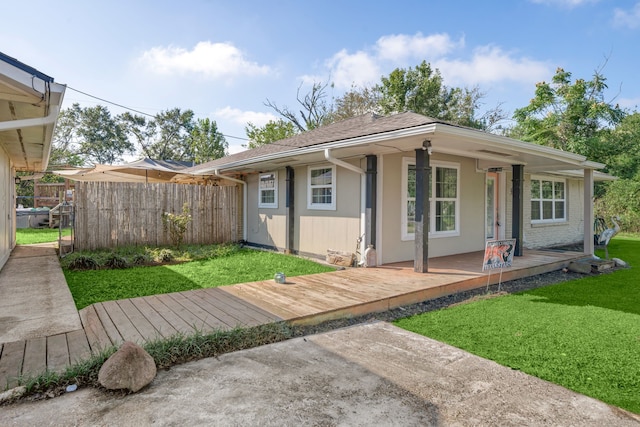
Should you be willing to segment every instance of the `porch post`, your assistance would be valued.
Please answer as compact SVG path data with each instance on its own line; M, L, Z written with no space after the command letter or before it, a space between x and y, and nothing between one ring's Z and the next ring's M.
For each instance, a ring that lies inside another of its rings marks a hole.
M285 203L286 211L286 221L287 225L286 232L286 242L285 253L290 254L294 252L294 233L295 221L294 186L295 182L294 177L294 170L291 166L286 166L286 199Z
M366 183L365 218L365 248L370 244L376 247L376 228L377 230L376 219L377 193L377 155L366 155Z
M424 273L428 272L428 243L429 221L429 176L430 168L429 164L430 158L427 147L428 141L424 141L423 147L415 150L416 156L416 195L415 218L414 223L415 241L414 272Z
M522 244L523 236L523 226L524 174L524 165L513 165L512 170L512 238L516 238L516 245L514 253L515 256L522 256L523 254Z
M583 251L585 254L592 255L594 254L594 231L593 227L594 221L593 196L593 169L584 169L584 215L583 213L584 221L584 231L583 244L584 248Z

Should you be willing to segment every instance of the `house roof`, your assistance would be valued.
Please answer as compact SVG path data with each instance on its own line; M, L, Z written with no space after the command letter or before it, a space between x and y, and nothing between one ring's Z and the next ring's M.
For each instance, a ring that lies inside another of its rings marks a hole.
M18 170L44 171L48 163L55 124L59 113L66 86L55 83L53 78L5 54L0 53L0 145L7 152L14 167Z
M277 169L281 167L326 162L328 157L342 159L356 158L371 154L383 154L401 151L408 152L422 148L425 141L429 141L434 153L450 154L476 159L477 167L481 169L509 167L516 164L524 165L526 170L532 172L555 171L571 169L602 169L603 164L588 161L584 156L488 133L480 130L455 125L411 112L406 112L387 116L364 115L331 124L253 149L231 155L184 170L185 174L204 175L230 173L247 173Z

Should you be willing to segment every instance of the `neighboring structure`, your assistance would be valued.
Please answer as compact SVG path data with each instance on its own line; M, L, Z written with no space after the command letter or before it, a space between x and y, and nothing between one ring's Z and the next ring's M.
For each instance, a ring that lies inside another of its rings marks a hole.
M169 182L184 169L194 166L194 162L169 160L156 160L148 158L144 158L134 162L121 165L106 165L98 164L91 168L70 169L53 171L54 174L76 181L125 182L158 183Z
M4 265L15 244L16 208L15 201L15 171L44 171L48 164L54 127L59 113L66 86L54 83L54 79L0 52L0 198L3 202L0 208L0 268Z
M415 271L427 272L428 258L483 250L487 239L517 238L516 256L522 255L523 248L537 248L583 242L585 253L593 254L593 180L612 178L594 171L605 166L578 155L450 124L409 112L388 116L365 115L315 129L278 142L235 154L181 171L240 184L244 195L243 238L250 244L306 255L325 256L327 249L354 252L360 237L362 253L369 243L376 248L378 264L413 260Z

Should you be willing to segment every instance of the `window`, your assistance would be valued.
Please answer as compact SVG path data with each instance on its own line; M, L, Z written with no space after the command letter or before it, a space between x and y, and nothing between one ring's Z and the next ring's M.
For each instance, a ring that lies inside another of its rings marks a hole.
M308 172L308 209L315 209L336 210L335 190L336 184L336 170L335 166L326 166L324 167L309 167Z
M431 163L431 174L428 185L430 217L428 222L430 233L433 237L459 235L459 165L439 162ZM402 195L402 240L408 240L414 239L415 233L416 181L415 160L407 158L403 160Z
M566 220L566 204L565 181L560 179L543 178L545 179L531 178L531 218L532 222L553 222Z
M259 179L259 199L258 204L259 208L278 208L278 178L277 171L265 174L260 174Z

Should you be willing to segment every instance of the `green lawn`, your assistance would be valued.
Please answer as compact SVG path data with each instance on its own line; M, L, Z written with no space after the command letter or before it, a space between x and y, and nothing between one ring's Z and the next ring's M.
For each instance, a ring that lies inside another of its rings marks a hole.
M331 271L336 269L305 259L277 253L245 249L238 249L228 254L209 259L198 260L179 264L149 267L137 267L119 270L104 270L72 271L65 269L64 273L78 310L96 302L204 288L269 279L273 279L276 272L284 272L287 277Z
M52 242L56 242L59 237L59 229L44 228L42 229L28 228L16 229L16 244L21 245ZM63 229L62 231L64 236L69 236L71 231L70 229Z
M478 301L395 321L398 326L452 345L483 357L636 413L640 413L640 270L640 236L619 235L610 241L609 256L621 258L636 267L506 296Z

